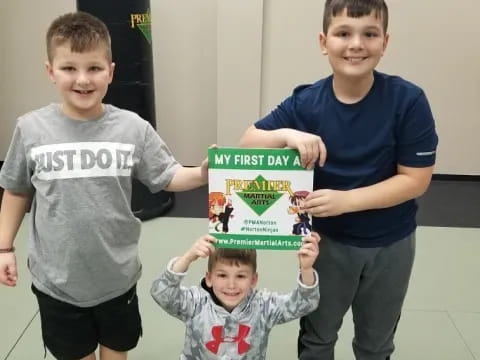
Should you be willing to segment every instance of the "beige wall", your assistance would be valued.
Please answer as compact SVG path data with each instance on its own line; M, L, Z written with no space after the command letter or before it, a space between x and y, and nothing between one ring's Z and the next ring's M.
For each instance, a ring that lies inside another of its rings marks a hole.
M235 145L244 129L288 95L296 84L312 82L330 73L327 60L322 57L318 49L317 34L321 30L322 0L301 0L301 4L292 0L151 0L157 117L158 130L180 161L187 165L199 164L209 144ZM480 3L476 0L460 0L454 3L435 0L389 0L391 44L378 70L400 75L422 86L427 93L436 119L440 142L436 173L480 175L480 158L476 138L480 131L480 34L475 15L480 11ZM16 117L29 110L56 100L56 95L44 72L44 34L49 22L57 15L75 9L75 0L47 0L40 2L17 0L0 2L0 40L2 44L1 72L0 102L3 118L0 122L0 160L5 157Z
M0 16L1 29L0 38L2 53L2 60L1 73L2 85L0 89L0 104L2 116L0 123L0 160L4 160L14 127L16 118L24 113L57 100L57 95L53 86L48 79L44 65L46 57L45 46L45 32L50 22L59 14L75 9L75 0L47 0L39 2L34 2L30 0L17 0L13 1L2 1Z
M263 0L219 0L217 4L217 114L217 127L216 132L218 145L229 146L238 144L240 138L248 125L259 118L261 101L262 40L263 12Z
M217 59L216 29L217 23L216 0L183 0L151 0L152 30L156 103L157 129L161 136L167 143L178 160L187 165L198 164L205 157L208 145L216 142L217 114L216 103L217 91L216 79Z

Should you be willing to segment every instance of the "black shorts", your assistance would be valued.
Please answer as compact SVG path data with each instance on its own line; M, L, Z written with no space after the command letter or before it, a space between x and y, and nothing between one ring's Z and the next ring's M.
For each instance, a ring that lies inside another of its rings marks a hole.
M32 285L32 290L38 299L43 341L46 347L55 358L63 360L77 360L94 352L99 344L116 351L123 352L133 349L137 344L142 332L141 319L138 306L138 299L135 286L121 296L92 307L82 308L60 301L49 296L40 291Z

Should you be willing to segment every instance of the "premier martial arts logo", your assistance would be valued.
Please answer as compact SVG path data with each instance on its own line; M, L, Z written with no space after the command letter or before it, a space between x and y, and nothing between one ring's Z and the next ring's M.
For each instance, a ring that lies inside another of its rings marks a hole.
M132 29L136 27L141 31L144 37L145 37L149 44L151 44L151 16L150 9L145 13L130 14L130 24Z
M44 180L66 179L73 178L131 176L133 165L133 157L135 145L131 144L104 142L81 142L79 143L69 143L46 145L32 148L30 155L35 164L35 174L39 179Z
M233 190L256 214L260 216L267 210L279 199L286 193L293 194L291 187L291 182L287 180L266 180L261 174L252 180L230 179L226 179L226 196L230 195Z

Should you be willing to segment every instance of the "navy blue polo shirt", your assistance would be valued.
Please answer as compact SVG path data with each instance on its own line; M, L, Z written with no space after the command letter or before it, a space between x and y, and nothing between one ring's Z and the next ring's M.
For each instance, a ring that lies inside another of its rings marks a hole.
M256 128L266 130L290 128L320 135L327 148L327 161L323 167L316 166L314 173L314 189L328 189L347 190L372 185L394 176L397 172L397 164L410 167L429 167L435 163L435 153L438 141L432 113L427 99L421 88L399 77L374 71L374 85L362 100L354 104L343 104L335 97L332 84L333 76L325 78L313 84L300 86L274 110L264 118L255 123ZM415 218L417 207L415 200L410 200L396 206L384 209L376 209L344 214L339 216L313 219L313 226L317 231L344 243L361 247L372 247L385 246L403 238L415 230L416 226Z

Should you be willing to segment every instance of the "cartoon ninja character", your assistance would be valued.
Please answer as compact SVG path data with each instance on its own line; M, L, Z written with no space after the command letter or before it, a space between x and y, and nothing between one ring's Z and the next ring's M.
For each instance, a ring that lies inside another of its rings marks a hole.
M228 226L229 220L233 217L232 213L234 209L231 200L226 198L222 192L210 192L209 195L209 213L208 215L210 223L214 226L215 231L220 232L220 224L222 224L222 232L227 233L229 230Z
M305 200L309 193L308 191L297 191L292 195L290 197L290 201L292 205L288 209L288 214L296 214L295 220L295 224L293 225L292 234L297 235L306 235L310 233L312 228L310 223L310 219L309 215L303 208Z

